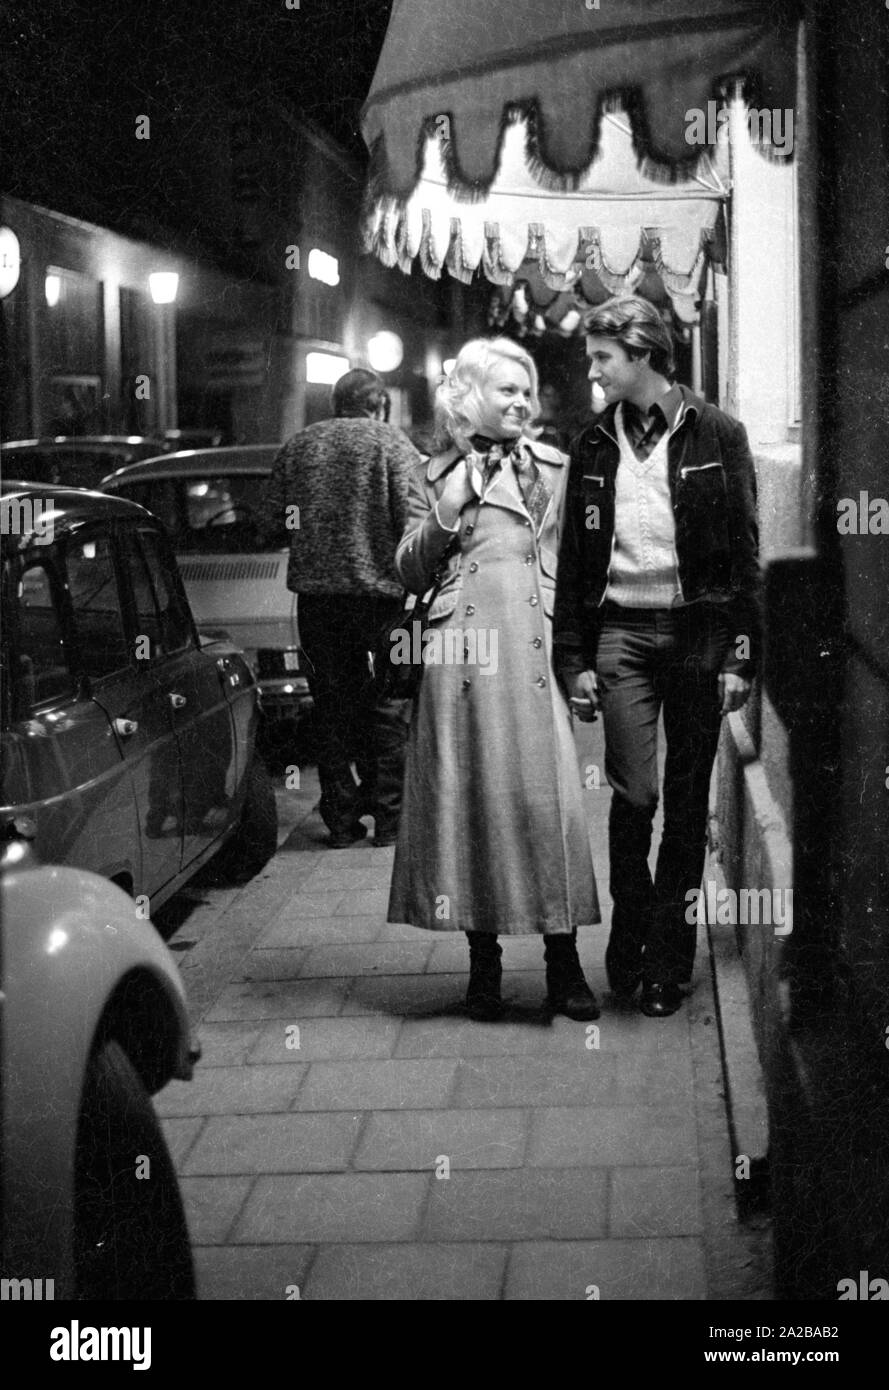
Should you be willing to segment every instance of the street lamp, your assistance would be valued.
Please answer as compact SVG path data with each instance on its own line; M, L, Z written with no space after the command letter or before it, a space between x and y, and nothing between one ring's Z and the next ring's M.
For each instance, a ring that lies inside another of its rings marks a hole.
M340 281L338 259L317 248L310 250L308 261L308 270L310 277L320 281L332 287L338 285Z
M175 312L174 307L178 292L179 276L176 272L163 271L150 273L148 277L149 289L152 301L159 308L156 318L157 410L157 430L162 434L178 426Z
M163 305L175 303L178 294L179 276L177 272L155 272L148 275L149 289L153 302L158 305Z
M368 341L368 359L374 371L385 373L393 372L400 366L404 356L403 342L397 334L387 331L379 331Z

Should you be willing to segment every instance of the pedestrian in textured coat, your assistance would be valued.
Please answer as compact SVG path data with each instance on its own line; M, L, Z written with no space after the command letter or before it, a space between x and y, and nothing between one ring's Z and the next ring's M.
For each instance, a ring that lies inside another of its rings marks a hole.
M708 789L722 718L747 700L759 653L761 620L754 465L743 425L673 381L672 339L656 308L642 297L620 296L592 310L585 321L591 381L603 389L607 408L573 442L554 620L555 662L569 695L603 707L607 778L613 790L609 826L610 884L614 907L605 965L613 993L630 998L642 981L641 1010L651 1017L671 1015L682 1005L682 986L691 981L697 925L687 919L690 894L700 888L705 856ZM658 800L657 729L661 712L665 728L664 825L654 878L647 865Z
M343 376L331 391L335 418L313 424L287 441L276 458L265 492L263 508L267 529L290 542L287 586L299 595L298 618L301 644L310 664L321 790L321 815L330 831L331 847L347 846L367 836L361 815L375 816L375 846L394 844L401 798L407 713L402 702L375 698L369 679L368 658L381 628L398 616L403 592L395 566L395 550L406 521L408 478L420 456L404 434L388 423L388 395L379 376L359 368ZM352 772L353 761L362 780L359 785Z
M552 674L551 628L560 522L566 476L566 455L534 441L528 428L538 409L536 368L527 353L510 340L476 340L464 346L447 381L439 389L436 414L451 445L412 472L407 525L395 560L406 588L419 595L431 588L438 563L457 535L460 547L447 563L446 578L430 612L432 630L410 737L388 919L430 929L467 932L470 950L469 1012L476 1019L495 1019L502 1012L499 934L543 934L550 1006L576 1019L595 1019L599 1011L581 970L576 949L576 926L601 920L568 706Z

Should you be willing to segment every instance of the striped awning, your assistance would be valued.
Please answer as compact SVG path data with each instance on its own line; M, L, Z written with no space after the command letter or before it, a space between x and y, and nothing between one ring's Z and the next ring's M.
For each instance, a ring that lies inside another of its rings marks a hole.
M545 285L564 290L583 269L593 270L613 290L632 284L641 260L655 263L670 293L689 293L707 259L721 263L724 239L722 208L729 193L724 135L724 100L742 83L749 107L792 113L796 96L797 0L541 0L396 0L362 121L371 155L364 225L364 243L386 263L409 270L415 258L432 277L444 268L466 281L480 268L495 283L510 283L522 263L535 262ZM773 140L771 123L760 122L761 148L772 157L790 157L793 142ZM786 137L787 121L775 121L775 132Z

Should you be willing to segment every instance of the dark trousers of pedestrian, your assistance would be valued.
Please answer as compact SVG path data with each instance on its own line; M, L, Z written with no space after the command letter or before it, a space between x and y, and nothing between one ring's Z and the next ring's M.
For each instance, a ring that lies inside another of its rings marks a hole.
M376 838L389 838L396 832L401 803L409 713L405 701L376 701L369 683L368 652L384 624L395 620L402 607L401 599L378 596L300 594L298 611L301 647L309 660L321 788L321 816L333 835L348 835L363 814L374 815ZM354 761L362 782L357 783L351 767Z
M714 604L696 604L674 609L632 609L609 602L604 606L596 663L605 735L606 777L613 790L609 822L610 888L613 901L613 919L606 961L610 977L641 978L645 984L685 984L692 976L698 926L686 920L689 892L701 886L706 846L709 785L721 727L717 680L731 641L723 608ZM663 787L663 831L653 878L648 864L654 818L659 798L657 752L658 718L662 710L667 751Z

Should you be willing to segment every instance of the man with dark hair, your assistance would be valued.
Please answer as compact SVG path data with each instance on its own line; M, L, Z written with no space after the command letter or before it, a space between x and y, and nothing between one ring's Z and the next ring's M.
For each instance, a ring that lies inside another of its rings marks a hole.
M690 890L699 888L704 864L709 782L723 715L741 707L748 697L759 654L761 623L755 468L743 425L674 382L671 335L653 304L628 294L592 309L585 322L590 381L602 389L607 407L573 442L554 611L555 665L580 718L590 720L600 704L604 721L607 778L613 790L609 824L610 884L614 913L605 964L613 993L629 999L642 981L641 1011L652 1017L671 1015L682 1005L682 986L691 981L697 926L688 920ZM664 827L653 880L648 865L653 819L658 802L657 725L662 711L665 731Z
M393 560L407 517L408 476L420 456L403 433L388 423L389 395L377 374L358 368L342 376L331 391L335 418L318 422L292 437L279 452L265 491L263 507L268 531L290 541L287 586L300 596L298 614L301 644L310 662L317 734L322 817L330 831L330 846L344 847L366 837L361 815L374 815L376 847L395 842L400 807L407 727L404 702L375 702L369 683L368 656L382 627L399 613L403 591ZM351 768L356 764L362 781L357 784Z
M354 369L341 376L331 390L331 400L334 416L340 418L373 418L388 424L390 410L390 397L380 378L372 371L365 369Z

